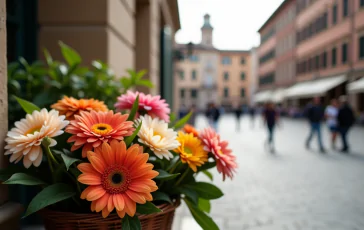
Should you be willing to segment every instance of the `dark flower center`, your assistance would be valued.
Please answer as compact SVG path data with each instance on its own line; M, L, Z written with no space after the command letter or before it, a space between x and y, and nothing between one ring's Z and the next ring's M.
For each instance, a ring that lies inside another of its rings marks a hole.
M112 181L114 184L118 184L121 183L123 178L121 174L117 173L112 176Z

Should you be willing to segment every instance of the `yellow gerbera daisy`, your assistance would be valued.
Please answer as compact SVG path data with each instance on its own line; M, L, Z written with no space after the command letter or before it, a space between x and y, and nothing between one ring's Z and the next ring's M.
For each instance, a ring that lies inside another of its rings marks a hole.
M197 171L197 167L200 166L206 162L207 162L208 158L208 153L203 149L203 145L200 139L196 137L191 133L185 134L187 133L179 132L178 135L177 140L179 141L180 145L175 151L180 154L180 158L182 162L183 163L187 163L191 169L195 172Z

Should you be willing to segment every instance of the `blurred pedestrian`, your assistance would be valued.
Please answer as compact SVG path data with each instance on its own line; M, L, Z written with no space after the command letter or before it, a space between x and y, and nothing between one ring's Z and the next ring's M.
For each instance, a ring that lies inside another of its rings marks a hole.
M279 116L279 115L275 108L273 103L271 102L266 103L266 104L262 114L263 114L263 119L268 131L268 136L267 145L270 150L271 154L275 152L274 143L274 129L277 123Z
M338 131L337 119L338 113L338 103L336 99L332 99L331 102L331 103L325 110L325 117L327 125L331 133L331 145L334 150L336 147L336 139Z
M220 116L220 112L219 110L214 103L209 103L208 108L206 112L206 116L208 119L209 125L215 129L217 132L218 125L218 121Z
M191 126L195 126L195 122L197 114L197 112L196 105L194 104L192 104L189 110L191 113L192 111L192 114L188 122L188 124L193 125Z
M350 128L351 128L355 121L355 118L354 113L352 109L347 101L347 97L346 96L342 96L339 98L340 102L340 108L338 112L338 128L342 139L343 147L341 151L345 153L349 152L349 147L347 139L348 132Z
M256 109L255 109L254 105L251 105L250 109L249 110L250 120L251 124L251 128L254 128L255 118Z
M307 108L306 113L308 119L310 124L310 133L306 141L306 148L309 149L310 147L310 143L315 133L316 133L320 150L321 153L325 153L325 150L323 146L321 132L321 122L323 121L324 117L324 111L320 103L320 99L319 97L315 97L312 104Z
M237 120L236 126L236 130L239 131L240 131L240 120L242 113L242 107L243 106L239 105L234 109L235 116Z

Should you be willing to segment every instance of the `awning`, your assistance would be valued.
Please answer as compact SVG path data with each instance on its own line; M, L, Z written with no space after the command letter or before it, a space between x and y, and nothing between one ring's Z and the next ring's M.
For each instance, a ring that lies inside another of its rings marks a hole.
M265 90L267 91L262 91L257 93L254 97L254 101L257 103L267 102L267 101L271 100L272 92L272 90Z
M345 75L341 75L339 76L322 79L298 83L294 85L287 89L285 97L288 98L305 98L324 95L326 92L335 87L341 84L346 81L346 77Z
M347 85L347 89L349 92L350 93L359 93L364 92L364 77L362 77L362 78L356 81L352 82Z
M277 89L273 92L271 97L271 101L276 103L280 103L284 100L286 92L286 89L282 88L278 88L280 89Z

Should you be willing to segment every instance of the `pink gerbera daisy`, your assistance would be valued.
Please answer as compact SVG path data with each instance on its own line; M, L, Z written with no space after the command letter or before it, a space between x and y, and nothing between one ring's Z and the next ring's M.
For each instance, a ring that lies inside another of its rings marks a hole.
M128 114L121 115L120 113L114 113L113 111L103 112L98 112L94 111L88 112L81 111L79 115L75 115L75 119L70 122L65 131L73 135L68 140L68 142L74 142L74 143L70 151L74 151L82 147L82 157L87 157L87 151L91 151L95 148L99 146L104 142L109 142L114 139L119 140L123 140L125 136L130 136L135 129L132 121L127 121Z
M164 99L161 99L161 96L153 96L149 94L145 94L140 92L135 92L129 91L125 94L124 94L117 98L118 102L113 106L119 110L124 110L131 109L138 95L139 95L139 102L138 115L141 114L142 115L147 114L154 118L158 118L167 122L169 122L169 116L170 110L169 106Z
M213 154L216 160L217 169L223 176L223 180L225 180L226 176L232 179L234 174L237 167L236 158L232 153L232 150L228 148L228 141L221 141L220 135L215 132L212 128L206 128L200 132L200 137L204 144L204 149L209 152Z

